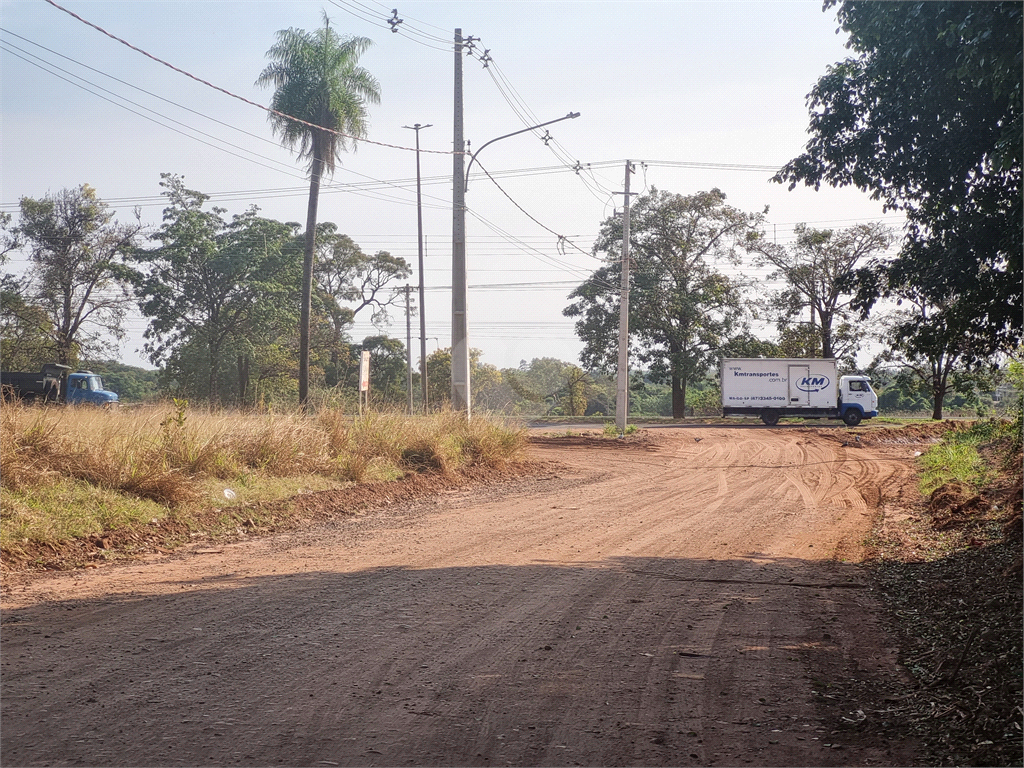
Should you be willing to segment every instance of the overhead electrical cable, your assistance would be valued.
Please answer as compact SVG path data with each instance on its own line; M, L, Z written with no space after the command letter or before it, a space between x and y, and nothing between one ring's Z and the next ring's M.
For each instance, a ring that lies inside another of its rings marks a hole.
M504 196L509 200L526 216L539 226L557 237L560 245L568 244L585 255L591 258L598 258L578 246L566 237L556 232L545 225L528 212L513 198L501 186L477 159L477 163L481 169Z
M167 62L113 34L64 7L53 0L43 0L49 4L95 30L158 63L202 84L217 91L274 115L315 129L355 141L388 148L414 152L421 151L425 153L449 155L458 154L454 151L436 150L419 150L415 147L409 147L379 142L347 134L302 120L253 101L207 81L189 72Z
M278 161L215 136L174 118L154 110L27 51L8 41L0 41L5 52L62 80L136 115L211 147L270 169L286 173L297 178L306 178L295 172L294 166ZM158 95L63 55L0 27L3 31L62 58L167 103L275 146L280 147L278 143L235 127ZM250 157L243 156L179 130L93 91L89 88L95 88L113 97L212 140L278 165L283 168L274 168ZM410 192L395 183L382 180L351 170L342 165L342 170L369 179L381 188L388 186ZM379 194L363 194L373 199L409 205L415 204L411 199L407 200ZM328 182L323 185L324 191L346 191L360 195L359 189L339 187L336 182ZM450 203L446 200L427 194L444 205L428 204L431 208L450 209ZM52 71L56 70L82 82L75 82ZM157 201L154 205L164 204Z
M576 266L548 255L527 243L520 241L514 236L504 230L499 226L488 220L471 209L466 209L468 213L485 226L496 233L505 237L511 243L518 246L521 251L538 259L560 267L568 273L577 275L583 280L592 279L593 273L588 269ZM600 284L612 291L616 287L601 279Z
M453 52L452 39L421 31L410 25L403 19L397 19L397 9L391 9L392 18L388 19L387 15L381 15L375 10L361 3L348 0L329 0L333 5L359 19L382 27L400 35L413 42L433 50L449 54Z
M214 118L204 113L166 98L69 57L1 27L0 31L17 38L70 62L115 81L121 84L169 104L260 141L267 143L277 148L281 148L281 144L275 141ZM5 44L58 70L78 79L115 97L184 127L213 140L221 142L244 152L248 152L271 162L278 163L288 169L286 173L301 178L305 177L294 173L294 167L259 154L246 149L163 114L149 108L101 86L18 47L11 43L4 40ZM396 184L371 177L348 169L342 163L342 169L346 172L372 179L374 183L386 186L394 186L400 189ZM370 198L410 205L413 202L391 197L377 195ZM432 205L426 207L443 208L450 208L449 202L439 198L433 198L446 204L443 206ZM336 186L336 182L326 182L323 186L327 191ZM48 72L45 68L8 51L8 52ZM286 151L294 155L294 151L289 148L285 147Z
M168 116L164 115L48 62L45 66L16 53L13 48L41 61L45 61L21 49L6 41L0 41L0 50L46 72L51 75L135 115L188 138L237 158L277 172L304 179L305 177L296 172L294 166L270 158L214 136ZM93 90L86 86L98 89L140 109L183 127L195 133L260 158L266 162L233 151L163 122ZM404 200L393 196L383 195L373 190L346 189L349 193L376 200L410 206L416 206L414 199ZM83 82L77 82L47 68L49 66ZM373 178L348 169L342 170L369 178ZM432 205L428 207L449 209L451 205L441 206ZM166 203L149 203L143 205L148 206L162 205ZM15 204L4 204L4 208L12 208ZM282 167L275 167L266 163L275 163ZM323 186L329 189L333 184L329 183ZM375 181L387 185L387 182Z
M280 148L282 145L278 142L250 132L152 92L146 89L131 83L58 52L4 28L0 26L0 32L10 35L59 57L128 87L215 123ZM289 152L296 154L290 147L283 147ZM45 62L51 66L56 66L49 62ZM113 92L102 89L109 93Z
M257 164L269 169L302 178L294 172L294 166L286 166L288 170L284 170L236 153L161 122L155 118L145 114L99 93L80 83L63 76L46 67L48 66L67 74L93 87L112 95L116 98L159 116L164 119L185 127L199 134L244 151L250 151L224 141L141 105L70 72L47 62L47 66L42 65L11 50L15 46L5 41L0 41L0 49L11 55L99 98L147 120L206 145L237 157ZM268 158L263 158L271 162L286 165ZM38 58L27 52L22 51L28 56Z
M412 17L407 17L418 23L437 30L442 34L446 34L449 30L419 19ZM374 4L386 12L390 6L377 0L371 0ZM438 36L433 36L437 39L442 40L448 39ZM421 33L424 34L431 34L429 33Z

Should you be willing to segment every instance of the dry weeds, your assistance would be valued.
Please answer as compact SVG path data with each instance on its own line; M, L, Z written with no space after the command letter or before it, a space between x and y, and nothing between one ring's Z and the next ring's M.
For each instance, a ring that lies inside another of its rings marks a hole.
M156 503L161 518L171 511L186 516L210 506L210 487L216 481L258 487L269 478L326 478L339 484L394 480L410 473L451 473L470 466L498 466L521 459L526 442L525 429L518 424L478 417L469 422L452 412L414 418L394 413L374 413L356 418L336 410L309 416L298 414L249 414L192 410L178 401L157 407L105 411L89 408L42 408L6 403L0 410L0 489L6 513L0 523L0 545L5 553L30 542L49 543L153 520L154 509L141 501Z

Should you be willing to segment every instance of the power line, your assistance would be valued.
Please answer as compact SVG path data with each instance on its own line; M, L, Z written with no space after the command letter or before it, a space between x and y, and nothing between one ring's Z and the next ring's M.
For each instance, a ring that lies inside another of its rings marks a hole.
M556 232L545 225L538 220L528 212L513 198L500 185L481 163L477 159L477 164L480 165L481 169L504 196L509 200L525 215L539 226L557 237L560 245L567 243L574 248L589 257L596 258L573 243L566 237Z
M293 167L212 135L192 126L156 111L101 86L26 51L6 41L0 41L0 49L13 56L53 76L85 91L103 100L153 123L212 148L226 153L237 158L251 162L271 170L283 173L300 178L304 178L295 172ZM276 168L258 160L237 153L216 144L204 140L172 126L168 125L153 117L145 114L94 91L82 83L109 94L115 98L151 113L163 119L181 126L200 135L247 153L272 163L284 166L284 169ZM344 191L378 200L406 205L415 205L413 201L380 194L371 194L376 191L372 188L362 189L351 187ZM342 170L371 180L380 188L391 186L401 189L401 187L343 167ZM427 196L445 203L442 207L436 204L427 206L439 209L447 209L451 207L447 202L433 196ZM47 68L52 67L82 82L75 82ZM10 50L10 47L38 60L33 61ZM165 202L140 203L140 206L153 206L167 204ZM334 191L334 183L326 183L323 188L327 191ZM17 204L3 204L0 208L15 208ZM256 138L262 138L252 134L241 131ZM146 200L154 200L153 196L147 196ZM265 139L261 139L276 144Z
M237 157L257 164L274 171L289 173L289 175L298 176L292 170L286 171L265 164L210 143L171 126L167 125L152 117L102 95L81 84L59 74L9 49L14 48L36 58L31 54L7 42L0 42L0 50L46 72L99 98L147 120L206 145ZM187 125L130 100L53 64L46 61L47 65L78 79L89 85L137 107L152 113L166 120L176 123L207 137L244 151L249 151ZM267 158L263 158L275 162L279 162Z
M405 38L429 49L446 53L452 53L452 46L444 46L451 42L446 38L421 31L410 25L403 19L397 19L397 9L392 9L392 18L388 20L387 16L377 16L376 12L361 3L329 0L332 4L359 19L382 27L400 35Z
M273 115L325 132L355 141L362 141L366 143L389 148L415 152L416 148L379 142L351 135L311 123L273 109L253 101L207 81L187 71L169 63L115 35L58 4L53 0L44 1L104 35L147 57L152 60L208 87ZM451 155L455 152L440 150L421 150L425 153Z

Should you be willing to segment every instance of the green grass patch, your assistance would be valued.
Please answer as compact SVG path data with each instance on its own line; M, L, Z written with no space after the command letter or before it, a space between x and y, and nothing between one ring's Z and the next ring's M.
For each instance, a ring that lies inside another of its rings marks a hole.
M168 512L167 508L153 501L124 494L114 490L98 487L82 480L71 478L62 478L56 482L18 491L0 488L0 505L3 509L3 516L0 522L0 547L9 552L31 542L50 543L71 539L87 537L104 531L145 524L154 519L162 519Z
M956 481L975 488L981 487L987 478L985 465L977 450L977 446L963 443L942 443L932 448L921 457L923 473L920 483L922 493L927 495L947 483Z
M635 424L631 423L627 423L624 432L620 432L617 426L614 422L608 422L604 424L602 432L603 436L611 438L617 438L623 435L629 435L634 434L639 431L639 427Z
M1013 441L1013 423L999 420L984 420L975 422L965 429L954 429L944 435L942 441L920 457L922 472L919 488L926 496L946 483L959 482L978 490L991 482L998 469L983 454L988 447L988 455L1003 456ZM992 448L1005 443L1005 449Z

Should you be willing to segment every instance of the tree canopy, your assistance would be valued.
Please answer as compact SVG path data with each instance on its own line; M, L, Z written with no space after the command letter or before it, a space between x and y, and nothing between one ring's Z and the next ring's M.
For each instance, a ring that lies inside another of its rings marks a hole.
M857 271L855 305L866 312L882 296L890 296L911 285L937 310L926 320L961 334L969 343L968 358L976 361L1018 345L1022 331L1022 185L1022 50L1024 6L1018 2L875 2L871 0L847 0L839 4L838 19L855 55L830 67L808 95L811 139L804 152L779 171L775 181L813 185L854 186L883 201L887 209L905 211L909 225L899 255L893 259L876 258Z
M795 228L796 241L790 246L780 245L759 236L747 240L747 249L757 254L758 263L772 265L777 270L768 276L769 280L780 278L785 280L787 287L768 299L769 309L775 316L783 342L806 338L810 343L805 356L853 360L861 335L850 311L851 297L846 284L859 263L886 250L894 239L891 229L878 223L867 223L840 230L817 229L801 224ZM804 309L810 309L810 327L805 329L800 327L805 321Z
M226 221L223 208L203 209L209 196L185 187L182 177L164 174L162 185L169 202L163 216L164 222L154 237L160 244L156 249L139 251L135 257L143 271L136 290L141 311L149 318L145 349L154 364L168 363L182 381L188 381L191 394L204 396L216 401L221 398L221 380L227 364L233 365L261 336L265 347L269 328L279 328L287 320L295 321L295 293L298 277L294 245L294 226L260 218L255 207ZM240 386L247 378L245 361L238 363ZM245 391L235 392L239 401L244 400Z
M761 220L761 214L747 214L724 203L726 196L717 189L685 196L654 189L637 199L632 210L630 230L631 267L630 272L629 327L631 353L650 369L652 379L672 382L674 417L684 416L686 382L705 373L728 338L743 329L744 308L740 281L717 270L717 266L738 260L738 244L750 237ZM593 252L604 255L609 261L568 296L573 301L562 314L578 318L575 330L585 345L580 359L586 367L608 370L615 367L621 273L622 220L613 216L603 223Z
M5 316L5 330L12 331L27 344L48 347L54 359L46 361L74 366L81 355L98 354L108 350L110 338L121 340L125 315L133 300L130 287L132 273L125 261L134 250L142 227L140 223L121 224L114 220L114 215L88 184L37 199L23 197L20 202L20 217L11 239L5 242L5 250L21 247L27 250L30 266L24 283L5 276L3 287L8 310Z

